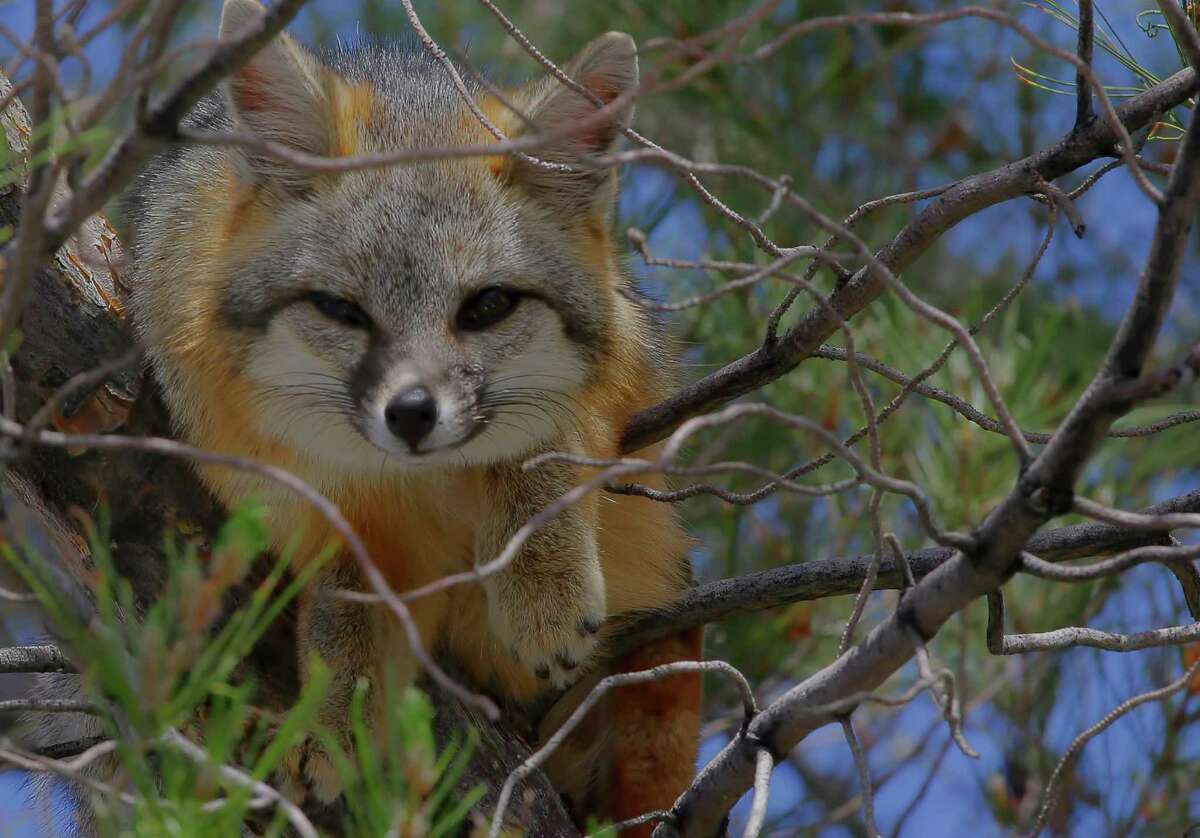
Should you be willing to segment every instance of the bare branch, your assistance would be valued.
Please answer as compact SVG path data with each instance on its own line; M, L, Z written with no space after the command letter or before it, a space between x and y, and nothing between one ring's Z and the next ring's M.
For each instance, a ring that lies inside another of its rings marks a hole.
M19 232L0 252L3 262L3 287L0 291L0 346L6 346L25 304L31 278L45 252L46 238L41 222L45 211L50 202L60 170L57 160L34 164L49 146L51 138L45 129L31 132L28 145L28 156L31 168L25 196L20 209ZM51 58L54 52L53 0L37 0L34 15L34 47L36 52L29 109L30 127L49 126L56 82L56 70Z
M829 264L841 265L838 257L821 248L801 246L784 250L784 255L768 265L755 269L708 292L670 303L658 303L651 301L642 301L642 305L649 310L660 311L678 311L706 304L727 295L755 285L770 277L779 277L795 285L803 286L808 284L806 280L787 273L783 269L793 262L803 258L811 258L818 262Z
M614 641L614 653L619 654L650 641L692 627L787 604L856 593L874 558L870 556L815 560L703 584L688 591L670 611L640 615L629 620ZM1024 549L1044 560L1058 563L1091 556L1106 555L1162 543L1164 537L1161 533L1132 531L1119 527L1096 524L1079 524L1036 533ZM953 559L956 551L945 548L916 550L905 555L903 563L886 556L880 564L876 588L902 590L909 585L905 579L905 565L918 581ZM1200 491L1190 492L1146 509L1147 514L1200 510Z
M698 672L710 672L723 674L732 678L741 691L747 721L757 712L757 706L749 684L738 670L724 661L680 661L660 665L644 671L611 675L601 679L565 721L545 743L509 775L500 792L489 830L489 838L499 838L503 825L503 818L516 785L545 762L605 694L615 688L645 683L676 674Z
M237 37L219 43L200 67L181 80L157 102L147 108L141 120L127 131L111 148L105 157L71 195L71 199L52 214L45 225L46 235L42 245L42 256L57 251L84 219L95 212L133 177L143 164L163 143L179 137L179 122L220 80L240 67L257 51L277 35L297 14L307 0L281 0L266 9L262 17Z
M302 838L318 838L319 833L301 809L286 797L267 784L257 780L245 772L232 766L214 763L207 751L193 743L177 731L171 730L161 736L160 741L200 765L212 766L226 783L251 790L257 797L270 801L285 813L291 825Z
M558 461L581 462L604 470L570 489L522 524L496 557L467 571L448 575L403 594L399 599L409 601L461 584L477 582L506 568L533 533L562 512L579 503L591 493L623 477L664 471L691 436L700 430L721 425L748 415L761 415L811 434L830 447L854 468L860 480L883 490L903 495L913 503L922 527L937 542L949 546L964 547L971 543L970 538L960 533L942 531L934 522L928 501L921 489L912 483L877 472L841 444L835 435L808 418L785 413L767 405L755 404L736 404L716 413L692 419L680 426L662 448L656 461L634 459L612 460L580 459L574 455L552 452L533 457L524 464L525 469L533 469L546 462ZM367 602L379 594L366 595L344 594L352 599Z
M22 603L35 602L37 599L36 595L27 593L20 593L0 586L0 601L15 602ZM0 662L0 672L3 672L3 666Z
M1100 371L1049 443L1021 475L1015 487L976 529L973 546L935 570L906 594L897 613L877 626L862 643L796 686L759 713L742 738L733 741L705 767L673 807L682 835L712 836L727 811L750 782L751 758L745 742L768 743L777 754L787 751L822 722L809 717L807 707L827 705L845 695L878 686L916 653L911 631L924 640L933 636L943 624L975 597L995 591L1019 565L1019 553L1030 538L1049 518L1070 508L1075 481L1111 423L1134 405L1118 394L1120 384L1137 379L1148 356L1177 285L1187 235L1200 203L1200 109L1198 105L1169 177L1146 264L1134 302L1126 314ZM669 834L661 824L656 832Z
M1131 529L1157 531L1168 531L1179 528L1200 528L1200 514L1177 512L1158 514L1135 513L1108 507L1080 496L1073 498L1072 510L1099 521Z
M980 755L967 741L962 729L962 720L958 697L956 678L948 668L937 673L933 670L927 648L923 640L918 636L914 636L913 640L916 645L915 657L918 665L918 671L922 679L932 682L931 695L949 728L952 740L964 755L977 760Z
M1006 431L1000 422L980 411L964 399L935 386L919 383L921 376L911 377L877 359L859 353L855 359L862 366L896 383L908 387L909 391L946 405L973 423L990 432L1002 434ZM1175 427L1200 420L1200 410L1179 411L1153 423L1144 425L1112 428L1105 435L1111 438L1133 438L1150 436ZM811 356L815 358L842 361L847 359L847 351L840 347L823 345ZM1046 432L1020 430L1021 435L1030 443L1043 444L1049 441L1053 434Z
M0 674L19 673L75 673L76 669L57 647L49 645L0 648Z
M70 712L94 715L100 712L98 708L90 702L61 699L10 699L0 701L0 713L13 713L44 712L53 713Z
M120 791L112 786L89 777L82 769L99 758L109 754L116 749L116 742L107 740L93 746L70 761L42 756L22 750L6 743L0 742L0 765L6 764L32 772L48 772L64 777L93 791L116 798L129 805L135 805L140 802L136 796Z
M1200 35L1179 4L1170 2L1170 0L1158 0L1157 5L1168 23L1178 45L1196 70L1200 73Z
M839 719L847 744L851 751L859 775L860 795L864 826L870 838L878 838L879 832L875 822L874 809L874 800L869 768L866 757L853 726L851 716L847 715Z
M1183 674L1180 678L1163 687L1138 695L1120 704L1098 722L1087 729L1074 739L1054 769L1042 797L1042 803L1030 833L1030 838L1037 838L1057 803L1058 785L1064 773L1086 744L1113 724L1117 720L1131 711L1144 704L1165 699L1184 689L1200 669L1200 660L1196 660Z
M410 23L426 51L442 66L451 80L461 99L481 125L500 142L504 142L507 138L497 126L488 119L475 100L454 64L447 55L434 40L425 29L410 0L401 0L401 4ZM515 155L543 168L560 169L570 169L570 167L529 158L519 152Z
M1039 178L1038 184L1044 196L1055 206L1062 211L1068 219L1077 238L1083 238L1086 231L1086 226L1071 196L1058 186Z
M1087 59L1055 46L1028 29L1013 17L996 9L981 7L964 7L956 9L925 14L901 12L861 13L809 19L791 26L771 41L747 56L739 56L735 61L747 63L765 58L792 40L815 31L857 24L910 27L935 25L964 18L980 18L992 21L1011 30L1033 46L1074 66L1081 78L1086 80L1100 104L1104 119L1117 136L1117 145L1132 175L1144 193L1156 204L1162 203L1162 195L1145 177L1137 163L1133 144L1105 90L1093 71Z
M706 484L693 484L677 490L659 490L635 484L610 487L610 491L626 494L635 494L664 502L674 502L702 494L716 495L727 502L742 505L755 503L781 489L791 490L795 478L813 471L833 461L837 456L835 452L829 452L790 470L775 480L754 491L741 493ZM903 384L903 388L875 418L880 425L894 415L914 390L935 399L944 393L937 388L925 387L922 383L941 368L959 343L952 339L935 360L921 372L911 379L881 362L859 354L855 359L864 366ZM1026 287L1053 237L1055 210L1052 205L1045 237L1019 281L1002 296L970 331L972 335L978 333ZM990 419L956 396L945 394L951 406L961 409L967 417L977 419L987 429L1003 433L1001 424ZM843 444L849 447L869 435L870 427L868 423L844 439ZM812 357L834 357L845 349L822 346ZM790 294L771 315L775 323L794 297ZM815 270L815 263L803 277L809 281ZM772 327L769 323L767 343L774 341ZM856 214L852 214L843 224L848 227L853 223ZM830 247L838 238L833 235L826 244ZM937 195L945 191L944 187L929 192ZM908 196L891 196L884 201ZM798 285L792 290L798 294L801 289ZM911 196L923 193L907 193ZM862 205L861 210L871 205Z
M1081 567L1063 567L1042 560L1028 553L1022 553L1020 571L1031 575L1056 581L1075 582L1089 581L1123 572L1132 567L1148 562L1160 562L1166 564L1173 562L1186 562L1200 556L1200 547L1173 547L1152 545L1123 552L1112 558Z
M1037 190L1033 173L1050 182L1108 153L1118 139L1105 121L1097 120L1082 131L1073 132L1044 150L997 169L963 179L945 191L876 254L879 261L894 273L902 272L948 230L963 219L991 206ZM626 429L621 446L624 452L635 451L663 438L683 420L752 391L790 371L831 335L838 325L820 308L815 308L775 343L761 348L687 386L677 395L636 415ZM1139 130L1155 115L1186 100L1196 90L1196 73L1189 68L1181 71L1148 90L1129 99L1116 108L1117 115L1129 130ZM886 282L867 266L831 295L830 302L845 320L863 309L884 290ZM778 183L764 178L774 190ZM696 166L695 171L712 170L708 167ZM719 167L713 173L732 173Z
M84 371L65 382L47 398L26 424L26 436L45 427L55 412L69 400L76 401L90 394L109 379L115 373L126 369L137 363L142 357L141 348L135 347L119 357L89 370ZM15 417L5 416L11 420Z
M1194 616L1200 615L1200 574L1192 563L1200 549L1174 544L1168 530L1200 525L1200 492L1142 514L1115 510L1073 496L1075 481L1104 437L1151 433L1200 418L1200 411L1186 411L1142 428L1112 430L1127 410L1200 372L1200 347L1181 366L1142 372L1175 290L1184 246L1200 202L1200 106L1195 113L1161 192L1145 175L1164 167L1142 160L1132 138L1196 92L1200 42L1185 15L1171 3L1160 4L1182 49L1195 65L1114 107L1093 69L1093 3L1081 0L1079 36L1074 54L1056 47L997 9L970 7L920 14L888 12L838 15L801 21L753 51L738 53L746 34L775 11L779 0L766 0L712 31L684 40L660 39L667 56L637 87L606 103L547 59L491 0L479 0L512 37L563 84L589 98L597 108L582 123L605 119L646 91L678 89L715 67L762 60L806 33L848 26L928 26L973 17L993 22L1076 68L1076 126L1057 143L1012 164L935 189L892 196L860 206L841 224L816 211L787 174L770 178L746 166L695 162L626 130L640 148L580 162L599 169L641 160L670 168L723 218L743 229L768 256L767 264L700 262L685 266L727 271L732 277L714 291L660 307L671 310L699 305L775 276L793 286L770 316L763 346L632 419L621 445L628 452L666 438L660 453L641 459L559 457L599 471L527 521L493 560L397 596L335 505L300 479L271 466L191 448L159 437L71 436L42 429L69 392L101 384L116 367L75 376L27 419L28 392L0 356L0 447L31 462L46 455L23 445L132 450L251 470L296 492L317 508L354 554L371 584L370 592L345 592L352 599L386 602L406 630L413 652L441 689L495 717L496 706L451 679L425 653L405 603L503 570L536 529L589 494L635 475L751 474L766 486L746 495L700 485L674 492L614 487L664 500L706 493L749 504L779 489L811 497L870 485L868 511L875 551L869 556L782 568L698 587L671 612L631 617L610 634L609 655L654 635L783 602L857 592L833 663L788 689L760 712L746 678L723 662L682 662L603 679L558 731L505 778L490 829L497 835L515 788L534 773L609 688L684 672L716 671L735 677L745 705L744 726L668 812L650 812L625 824L660 822L659 833L710 836L741 793L756 790L746 835L756 835L764 825L772 766L814 728L839 720L859 772L864 821L876 835L869 765L848 714L863 702L900 706L928 688L963 753L974 754L964 739L954 674L932 666L926 645L950 616L990 591L988 645L1004 652L1085 645L1122 650L1198 640L1200 623L1125 636L1076 627L1038 635L1003 636L1002 586L1017 571L1065 581L1099 578L1147 561L1162 561L1176 573ZM982 325L1025 288L1051 240L1059 209L1081 236L1085 227L1073 200L1118 163L1100 168L1069 194L1053 181L1092 161L1116 153L1158 210L1158 223L1138 291L1102 366L1065 421L1051 435L1024 432L1008 408L969 326L914 294L902 272L961 220L1013 197L1030 196L1051 211L1046 236L1024 276L984 318ZM197 70L153 105L148 96L154 69L167 63L166 38L183 3L160 0L134 28L113 82L84 114L66 106L66 130L74 136L104 115L122 89L134 91L135 123L88 176L71 155L35 166L16 239L0 252L8 270L0 306L0 342L12 327L47 255L165 143L183 140L253 148L319 171L338 171L465 155L526 154L553 139L537 131L510 142L481 109L453 62L425 30L410 0L401 5L427 51L442 65L475 118L498 142L333 159L316 157L239 132L209 134L180 129L178 122L205 91L279 31L304 0L279 0L251 30L215 47ZM941 530L922 487L886 473L878 428L914 392L945 404L986 429L1009 436L1021 470L1010 492L969 535ZM811 355L844 362L864 414L862 430L843 441L816 422L759 404L720 405L780 377ZM829 452L784 474L739 462L676 464L683 446L698 432L754 415L815 437ZM955 336L932 366L912 378L857 350L848 321L889 288L914 312ZM33 68L29 88L39 126L58 105L69 106L57 63L74 57L90 77L83 43L70 26L56 36L53 3L37 0L35 43L16 57ZM945 547L906 555L879 517L885 491L910 499L923 530ZM869 209L926 197L933 200L878 251L849 229ZM997 418L985 415L964 399L924 383L961 344ZM768 219L785 209L798 211L831 234L824 247L778 245L762 229ZM699 178L736 177L762 190L770 200L759 217L732 209ZM279 805L302 835L317 834L301 811L236 767L216 766L226 783L255 791L254 806ZM52 646L39 651L0 649L0 671L71 670ZM902 588L896 609L855 646L855 632L874 589ZM854 469L854 478L816 486L796 479L839 457ZM861 372L865 366L904 388L881 412ZM915 656L920 678L899 695L881 694L886 679ZM84 701L0 702L5 710L92 711ZM1050 519L1071 509L1106 522L1036 534ZM802 290L814 299L808 313L780 337L780 323ZM204 763L202 750L172 730L160 742ZM811 282L821 263L830 266L838 282L828 297ZM1115 558L1084 567L1060 567L1052 562L1122 551ZM853 274L831 249L840 241L853 244ZM50 209L53 184L65 181L70 199ZM801 278L785 270L800 257L814 260ZM822 345L838 329L845 335L844 349ZM870 441L867 456L850 450L864 436ZM1037 828L1054 804L1048 790Z
M1003 634L1004 616L1003 593L998 590L988 594L988 620L987 633L988 649L992 654L1003 655L1022 654L1028 652L1058 650L1076 647L1086 647L1118 652L1126 652L1172 645L1180 645L1200 639L1200 622L1185 626L1172 627L1131 634L1112 633L1085 627L1071 627L1039 633L1007 635Z
M800 602L855 594L875 557L869 556L815 560L703 584L689 590L673 609L630 617L619 622L618 633L610 643L609 654L616 656L682 630L744 614ZM1029 542L1023 562L1035 561L1027 571L1064 581L1101 575L1106 562L1078 568L1054 564L1089 556L1121 553L1109 561L1122 563L1121 569L1143 561L1174 561L1178 554L1158 555L1179 549L1155 544L1163 537L1155 532L1130 531L1120 527L1092 524L1078 524L1038 533ZM933 548L897 555L894 551L880 562L876 589L904 590L955 556L952 548ZM74 672L73 667L55 646L0 648L0 672ZM1192 510L1200 512L1200 491L1188 493L1143 510L1149 515ZM1047 566L1058 576L1051 576Z
M1091 0L1079 0L1079 12L1077 26L1077 58L1088 67L1092 67L1094 39L1093 4ZM1078 72L1076 80L1076 111L1075 124L1077 128L1094 119L1091 84L1082 72Z
M938 196L950 188L950 184L930 189L896 194L873 200L862 204L846 217L841 224L848 229L852 229L855 224L868 214L885 207L903 203L910 203ZM793 288L773 311L768 321L764 341L765 346L772 344L777 340L779 324L798 296L801 288ZM787 176L781 176L779 182L781 186L772 193L772 200L785 197L788 190L782 187ZM822 248L827 250L836 245L840 239L834 234L828 238ZM810 281L814 278L818 264L813 262L803 277Z
M756 757L752 803L750 813L743 834L743 838L758 838L765 820L769 798L770 782L774 761L770 751L764 748L758 751Z
M643 814L633 818L618 822L590 834L585 838L604 838L611 835L618 835L624 831L644 824L670 820L671 816L670 811L660 810Z

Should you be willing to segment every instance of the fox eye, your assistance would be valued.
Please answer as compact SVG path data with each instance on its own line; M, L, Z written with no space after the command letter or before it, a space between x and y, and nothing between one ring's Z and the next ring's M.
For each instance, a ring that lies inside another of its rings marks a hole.
M364 328L370 325L370 319L360 306L349 300L331 295L323 292L313 292L308 295L308 299L319 312L325 316L340 323L356 328Z
M466 301L460 309L457 316L458 328L468 331L478 331L489 328L507 318L517 306L520 297L517 291L501 287L490 287L481 291Z

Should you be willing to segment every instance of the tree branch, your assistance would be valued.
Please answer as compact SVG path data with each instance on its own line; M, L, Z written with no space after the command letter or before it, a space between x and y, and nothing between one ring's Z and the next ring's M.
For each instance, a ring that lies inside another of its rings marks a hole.
M104 158L73 192L71 200L57 209L47 221L42 255L50 256L60 248L86 218L96 212L128 183L150 156L167 142L179 139L179 122L219 81L245 64L251 56L282 31L308 0L279 0L266 8L263 15L235 38L219 42L200 67L183 78L157 102L144 109L139 120L116 141Z
M73 665L56 646L49 645L0 648L0 674L23 673L71 673L76 671Z
M810 709L877 687L912 657L917 647L911 632L923 641L933 637L947 620L974 599L998 588L1019 566L1019 554L1036 530L1053 516L1070 510L1075 480L1113 422L1133 405L1119 394L1119 385L1138 379L1176 288L1188 233L1200 202L1200 107L1198 103L1168 181L1150 249L1134 301L1124 317L1104 363L1078 403L1000 505L993 509L975 533L974 547L951 557L906 593L895 613L875 627L864 641L769 705L701 771L694 782L673 806L674 824L660 824L654 835L714 836L727 812L752 782L755 753L764 745L780 756L830 718L815 716ZM974 202L952 189L938 201ZM1061 141L1071 146L1086 130ZM906 240L904 231L890 247ZM991 174L1005 183L1010 176ZM922 234L909 225L912 238Z
M1090 67L1093 61L1094 29L1092 0L1079 0L1079 14L1077 26L1077 55L1080 60ZM1091 121L1094 117L1091 86L1087 79L1081 71L1076 78L1076 109L1075 126L1077 130Z
M673 610L642 615L629 621L612 641L614 654L620 654L681 630L787 604L856 594L875 557L859 556L809 561L702 584L688 591ZM1168 543L1163 533L1136 532L1115 526L1089 523L1062 527L1035 534L1024 549L1045 561L1059 563L1087 557L1110 555L1139 547ZM954 558L955 550L938 547L906 553L906 561L918 581ZM886 556L880 563L875 588L883 590L903 590L906 586L903 565ZM1145 515L1200 511L1200 489L1146 508Z
M1118 138L1105 121L1097 120L1080 130L1070 133L1046 149L1002 167L961 180L930 203L877 253L878 260L895 274L901 273L946 232L962 220L986 208L1037 190L1038 178L1050 182L1096 159L1111 154ZM837 328L837 322L821 307L813 307L802 321L775 342L768 344L685 387L675 396L634 416L622 437L622 452L633 452L665 437L683 421L753 391L791 371L818 348ZM1156 115L1180 104L1197 91L1197 73L1190 68L1180 71L1146 91L1126 100L1115 111L1129 132L1145 127ZM886 287L884 279L867 267L858 271L851 280L832 294L829 301L841 318L847 320L871 303Z

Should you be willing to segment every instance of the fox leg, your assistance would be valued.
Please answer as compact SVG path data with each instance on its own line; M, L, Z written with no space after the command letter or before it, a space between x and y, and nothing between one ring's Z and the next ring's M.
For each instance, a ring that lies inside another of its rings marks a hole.
M702 694L702 677L700 673L683 673L636 685L619 687L614 690L612 711L613 715L611 816L614 821L630 819L654 810L669 810L693 779L698 752ZM613 672L637 672L664 664L701 658L703 627L696 627L651 643L618 659ZM649 838L656 824L650 823L621 832L624 837Z
M595 536L597 500L593 498L566 510L534 532L504 570L488 578L484 584L491 630L529 672L562 688L570 684L586 669L597 647L597 634L607 614L605 581ZM576 469L564 464L547 464L530 475L518 465L508 464L490 467L486 485L494 506L477 535L477 555L481 561L490 560L504 548L513 533L577 482Z
M385 605L356 602L338 595L339 590L363 592L370 590L354 557L341 554L323 568L301 594L296 634L302 683L308 683L314 652L331 672L331 682L317 712L317 723L336 738L343 752L353 759L351 743L351 708L360 678L367 678L368 684L363 716L369 730L378 732L385 699L384 690L390 686L405 688L415 681L419 665L404 628ZM342 781L324 747L312 736L288 754L281 768L284 790L291 799L301 801L311 796L322 803L331 803L343 792ZM430 644L444 608L444 598L436 594L411 603L409 610L423 644Z
M332 679L318 711L318 723L337 737L348 754L351 706L359 677L371 677L372 687L368 693L367 719L372 717L372 705L382 685L375 676L382 641L381 608L340 598L335 595L336 590L364 590L360 572L351 558L339 556L325 568L301 595L297 631L297 642L302 683L307 683L310 677L312 654L316 653L331 671ZM310 795L325 804L341 795L342 783L325 749L311 736L286 755L282 768L284 792L294 800L303 801Z
M697 757L701 708L701 674L684 673L637 685L616 688L601 699L547 760L544 768L581 829L594 815L617 823L652 811L669 809L691 782ZM593 671L570 689L546 715L539 727L539 740L544 743L605 676L626 672L638 672L666 663L700 659L702 631L699 627L654 641ZM655 827L653 823L623 831L621 835L647 838Z

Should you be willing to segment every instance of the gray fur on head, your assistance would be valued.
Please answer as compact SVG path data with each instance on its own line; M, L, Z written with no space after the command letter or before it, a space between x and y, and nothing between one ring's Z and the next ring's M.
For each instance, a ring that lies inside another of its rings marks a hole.
M332 174L303 171L254 150L207 146L170 150L144 173L128 206L133 227L134 315L175 418L185 433L208 423L195 372L180 358L181 332L219 330L237 372L249 382L258 432L324 465L355 472L446 463L485 464L516 459L539 446L578 432L582 421L572 403L604 373L618 338L637 348L647 344L648 320L622 293L628 283L615 264L604 228L615 198L616 173L578 165L556 172L507 158L450 160ZM316 55L282 35L231 76L221 96L208 98L189 119L196 126L243 130L311 154L338 155L489 141L441 66L420 51L379 44ZM566 65L568 72L602 101L610 101L637 84L636 46L624 33L609 33L594 40ZM551 78L533 83L510 97L543 132L560 134L595 110L595 103ZM611 149L633 114L627 105L610 119L535 152L546 160L568 164ZM437 423L419 444L398 441L392 419L395 400L416 388L427 389L436 403ZM458 329L464 311L491 288L517 299L510 314L486 329ZM227 0L220 31L226 37L263 12L256 0ZM471 93L516 135L527 126L475 87ZM358 327L329 319L330 306L353 315ZM198 317L216 306L211 323L182 323L185 311Z

